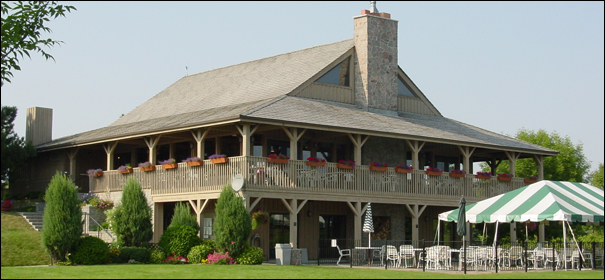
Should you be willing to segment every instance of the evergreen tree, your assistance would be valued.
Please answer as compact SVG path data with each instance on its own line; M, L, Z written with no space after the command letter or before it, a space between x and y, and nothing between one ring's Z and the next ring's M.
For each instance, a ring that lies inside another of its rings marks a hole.
M185 203L180 202L176 204L173 216L169 227L180 225L188 225L192 227L197 232L200 228L197 222L196 216L191 213L189 205Z
M242 199L235 194L230 185L226 185L223 189L217 201L215 210L217 216L215 221L214 230L216 246L219 251L228 252L231 257L237 257L245 249L251 230L251 214L246 210Z
M19 172L26 167L27 160L35 156L35 149L31 143L26 143L23 137L19 137L14 131L14 121L17 115L17 108L13 106L1 106L1 171L0 178L4 184L8 184L8 185L18 179L22 172Z
M67 176L57 172L50 182L45 194L45 198L46 204L43 217L43 222L44 228L42 232L42 241L44 246L54 262L61 261L65 261L68 254L76 248L82 234L82 213L79 200L78 199L76 186Z
M126 246L144 247L151 239L153 235L152 223L151 219L152 215L152 210L148 203L146 198L138 181L131 175L123 187L121 203L115 211L114 215L116 228L114 230L118 237L118 241L121 245Z

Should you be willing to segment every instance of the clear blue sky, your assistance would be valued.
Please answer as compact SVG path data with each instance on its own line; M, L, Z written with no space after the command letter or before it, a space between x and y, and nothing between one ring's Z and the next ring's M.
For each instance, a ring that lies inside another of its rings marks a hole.
M353 17L370 8L369 1L255 2L73 2L59 2L75 6L77 10L49 23L53 33L47 36L65 43L49 50L57 62L44 60L38 53L21 61L22 71L14 72L13 82L2 87L2 105L19 108L14 130L21 136L25 136L25 113L27 108L36 106L54 109L53 139L104 127L171 85L183 76L346 39L353 38ZM575 145L582 144L593 171L604 161L604 2L395 2L377 1L378 11L389 13L398 23L399 65L444 116L495 132L513 136L521 129L536 131L542 129L570 138Z

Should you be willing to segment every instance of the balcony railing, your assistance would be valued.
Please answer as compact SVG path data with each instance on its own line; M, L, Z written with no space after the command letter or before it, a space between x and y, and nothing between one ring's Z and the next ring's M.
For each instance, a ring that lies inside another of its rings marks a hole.
M90 178L90 190L95 193L111 191L120 191L129 176L134 176L144 189L150 189L152 195L182 194L221 191L224 185L230 184L235 175L240 174L245 178L244 190L291 191L299 193L346 195L383 196L390 198L398 198L457 199L462 195L471 200L481 200L525 186L523 178L513 178L509 181L499 181L494 175L489 179L478 179L472 174L467 174L461 178L450 177L447 171L438 176L428 175L422 170L414 170L410 173L397 173L392 166L385 171L371 171L369 166L358 165L352 170L338 168L336 163L328 163L323 167L307 166L305 160L291 160L286 164L267 163L267 157L230 157L228 163L214 164L207 160L200 166L189 167L184 163L179 163L176 169L162 169L162 165L157 165L154 171L145 172L136 167L131 174L121 174L117 171L105 171L103 177Z

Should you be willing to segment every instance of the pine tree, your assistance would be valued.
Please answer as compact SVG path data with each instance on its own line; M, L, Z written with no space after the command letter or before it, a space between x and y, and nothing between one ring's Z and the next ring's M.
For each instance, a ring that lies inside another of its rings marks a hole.
M44 228L42 232L42 241L53 262L60 262L65 261L68 254L74 250L78 244L83 231L82 214L79 200L78 199L76 186L67 176L57 172L50 182L48 188L45 193L45 199L46 203L43 218L43 222Z
M217 201L215 212L217 216L215 222L214 228L215 240L217 249L223 252L228 252L231 257L237 257L245 248L251 232L251 215L245 208L244 204L241 198L236 196L230 185L226 185L223 189Z
M185 203L180 202L176 204L173 216L169 227L180 225L189 225L197 231L199 231L200 228L197 222L196 216L191 213L189 205Z
M129 246L142 247L146 246L153 236L153 232L151 219L152 215L152 210L148 203L140 185L134 177L130 177L126 182L123 188L121 203L115 211L115 221L116 227L115 232L118 237L118 242L124 246Z

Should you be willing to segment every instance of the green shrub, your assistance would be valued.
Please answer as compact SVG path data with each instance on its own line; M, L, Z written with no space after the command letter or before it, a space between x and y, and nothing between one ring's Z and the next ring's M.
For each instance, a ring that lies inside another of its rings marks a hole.
M168 227L166 231L162 235L158 244L167 255L171 255L175 254L181 256L187 256L190 250L194 247L201 244L201 240L197 234L197 231L190 226L186 225L177 225L179 226Z
M192 248L187 256L188 259L190 263L198 264L203 262L201 260L208 259L208 255L214 253L215 249L216 248L212 245L208 244L201 244L203 245L199 245Z
M169 227L180 225L189 225L197 231L199 231L199 226L197 222L196 216L192 214L189 204L180 202L176 204L173 216Z
M151 216L152 211L139 183L136 178L130 176L127 180L123 188L121 204L115 207L114 218L113 230L116 234L119 242L125 246L133 246L140 247L149 243L153 235Z
M251 215L246 209L241 197L236 196L230 185L225 185L217 201L215 211L217 216L215 222L214 231L217 250L221 252L228 252L231 257L237 257L247 245L248 239L252 230Z
M119 248L110 248L109 251L108 261L106 262L116 264L121 262L120 258L121 252ZM111 247L113 247L112 245Z
M258 247L247 246L241 254L235 259L238 264L248 265L261 264L264 260L264 253L262 248Z
M54 262L62 262L66 260L67 254L75 249L79 243L83 228L82 223L82 214L79 200L78 199L76 187L73 182L67 176L57 172L50 182L45 194L46 205L43 217L44 230L42 232L42 243Z
M93 265L106 263L109 257L109 248L107 244L101 239L96 237L90 236L86 236L81 238L81 240L78 246L72 254L71 253L70 259L74 264L83 265Z
M149 263L150 261L151 253L149 249L142 247L122 247L121 249L121 253L119 257L120 262L123 263L127 263L131 260L133 260L139 263Z
M167 257L163 250L156 249L154 250L152 250L150 256L150 263L153 264L162 264Z

